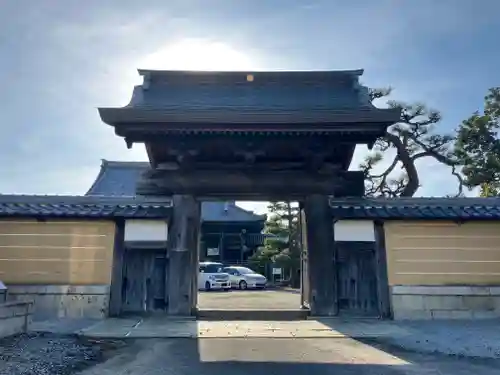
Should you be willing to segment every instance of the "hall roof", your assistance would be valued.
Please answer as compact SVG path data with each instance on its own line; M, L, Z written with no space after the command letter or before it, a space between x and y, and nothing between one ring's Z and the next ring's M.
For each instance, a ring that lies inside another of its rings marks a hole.
M398 219L402 220L406 219L411 220L419 219L426 220L434 220L438 219L447 220L500 220L500 198L493 197L489 198L479 198L475 197L465 198L456 198L438 197L434 198L420 197L414 197L410 198L334 198L330 199L331 211L334 217L345 219L378 219L385 220Z
M136 185L142 173L150 167L149 163L145 162L126 162L102 160L101 168L99 173L86 195L88 196L117 197L125 198L130 197L136 197ZM206 222L232 222L263 221L266 219L266 215L257 215L240 207L236 206L234 202L206 201L202 203L202 220Z
M269 131L280 131L308 124L322 124L337 123L337 128L343 123L346 131L351 127L370 129L378 125L385 127L399 120L401 112L397 109L381 109L374 107L368 97L367 88L359 84L359 78L363 73L362 69L339 71L270 71L230 72L170 71L139 70L139 74L144 77L144 83L134 88L132 98L129 104L122 108L99 108L101 119L106 123L121 128L135 124L150 125L156 123L168 124L169 131L183 132L194 131L208 131L210 127L217 125L221 127L238 127L245 131L250 131L245 126L260 124ZM329 130L300 127L301 132L325 131ZM194 124L202 125L208 129L198 129ZM187 126L174 126L181 123Z

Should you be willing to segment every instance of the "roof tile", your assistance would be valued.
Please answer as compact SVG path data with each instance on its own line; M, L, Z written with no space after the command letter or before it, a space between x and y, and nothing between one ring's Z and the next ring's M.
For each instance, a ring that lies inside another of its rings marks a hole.
M349 219L436 219L461 220L500 220L500 198L425 198L415 197L412 198L331 198L330 203L333 216L338 218Z
M171 200L166 199L162 201L153 201L149 199L101 197L50 196L5 195L0 195L0 217L18 217L23 216L40 217L70 217L93 218L113 218L117 217L130 218L164 218L169 217L172 210L172 204Z

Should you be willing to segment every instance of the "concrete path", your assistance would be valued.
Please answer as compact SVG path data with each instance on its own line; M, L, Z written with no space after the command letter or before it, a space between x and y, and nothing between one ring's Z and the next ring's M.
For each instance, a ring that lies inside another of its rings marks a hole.
M189 319L156 318L152 317L147 319L137 318L99 320L60 320L48 322L35 322L31 330L61 334L75 334L89 337L122 339L161 338L167 339L180 338L280 338L303 338L334 338L350 338L375 341L382 344L422 353L436 353L483 358L500 358L500 320L466 321L427 321L403 322L357 319L342 319L338 318L322 319L312 319L304 321L197 321Z
M443 356L400 352L373 345L369 345L350 339L306 339L227 338L218 339L175 340L165 339L129 340L127 348L107 361L84 371L80 375L215 375L227 374L236 375L364 375L498 375L500 368L497 361L473 361Z
M360 338L374 338L384 336L398 336L409 334L406 330L389 323L357 320L352 322L342 321L333 319L321 321L317 320L293 321L206 321L180 320L156 318L138 319L109 319L80 330L76 333L89 337L128 338L258 338L262 337L275 338L341 338L345 337Z

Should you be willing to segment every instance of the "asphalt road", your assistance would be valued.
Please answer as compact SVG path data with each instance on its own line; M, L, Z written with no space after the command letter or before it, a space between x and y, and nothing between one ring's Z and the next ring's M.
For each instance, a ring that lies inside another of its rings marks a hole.
M296 309L300 308L300 292L296 290L233 290L228 292L220 291L213 291L207 292L203 291L199 291L198 298L198 307L202 309L261 309L265 310L278 309Z
M382 349L350 339L263 339L208 339L196 340L182 339L160 340L154 339L129 342L129 346L120 353L107 361L82 372L81 375L151 375L155 374L174 375L219 375L223 374L240 375L305 375L389 375L394 374L421 375L492 375L500 373L500 365L494 361L476 361L445 356L427 355Z

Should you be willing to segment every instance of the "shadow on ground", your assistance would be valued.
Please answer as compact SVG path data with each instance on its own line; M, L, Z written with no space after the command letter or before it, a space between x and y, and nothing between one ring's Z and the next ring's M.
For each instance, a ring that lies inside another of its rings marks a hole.
M304 374L311 375L389 375L393 374L488 375L498 374L500 368L497 362L484 360L480 361L425 354L410 353L383 347L376 343L362 342L346 338L342 339L193 339L158 340L154 339L129 341L126 357L122 355L86 371L81 375L92 375L112 373L142 374L151 373L163 373L181 375L218 375L228 373L235 375L253 375L257 374L276 375Z
M348 336L354 336L358 338L373 339L387 347L400 349L408 352L431 353L437 353L462 357L500 359L500 319L476 320L431 320L409 321L395 321L374 319L332 318L318 318L317 321L329 329L337 331ZM362 331L362 335L355 334Z

